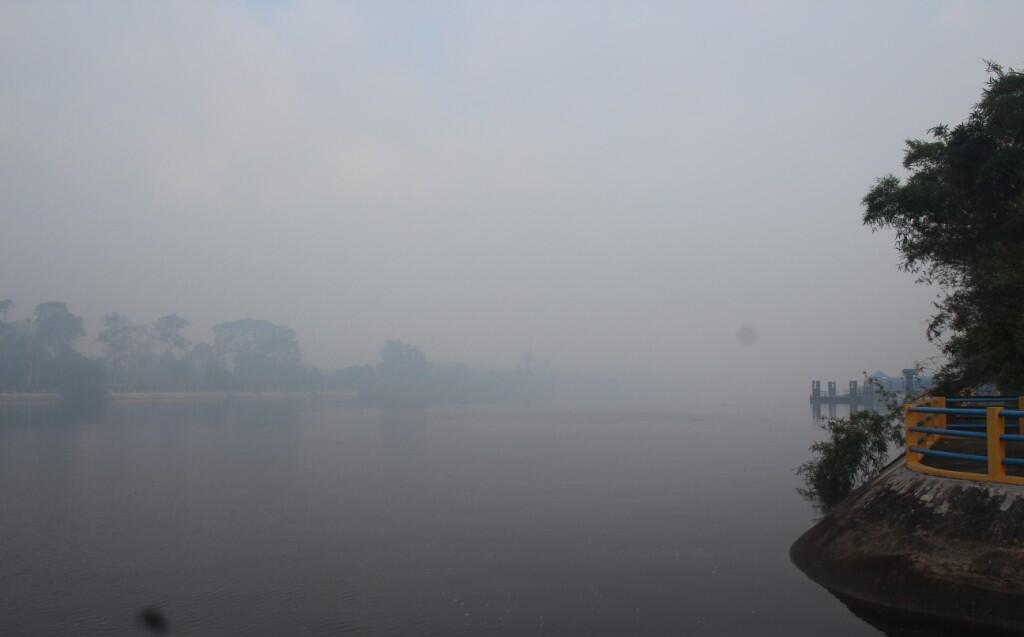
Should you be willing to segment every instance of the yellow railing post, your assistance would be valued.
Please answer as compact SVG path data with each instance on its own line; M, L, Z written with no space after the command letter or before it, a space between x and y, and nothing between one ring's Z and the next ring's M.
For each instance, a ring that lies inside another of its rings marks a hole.
M948 414L936 414L935 422L932 427L946 429L948 425ZM947 404L945 397L932 398L932 407L946 408Z
M1005 429L1003 424L1002 407L998 406L990 406L986 410L987 453L988 457L988 475L990 479L1001 481L1006 475L1005 465L1002 461L1005 457L1005 441L1001 440Z
M911 412L910 409L916 404L907 402L904 406L905 446L905 455L906 465L911 468L916 468L923 456L921 453L912 451L912 447L918 446L917 440L919 434L910 430L917 425L920 415Z
M986 469L978 470L961 468L958 463L951 464L940 461L924 463L928 450L938 441L945 439L946 435L939 433L934 434L910 431L918 427L933 429L949 429L950 415L913 413L915 407L946 408L949 401L943 398L931 397L904 404L905 450L905 463L908 469L935 476L1024 486L1024 475L1015 475L1007 471L1007 443L1003 438L1007 431L1008 417L1004 406L984 406L985 426ZM973 456L972 444L962 445L952 444L949 450L964 450ZM1024 395L1018 397L1017 411L1024 412ZM1024 434L1024 416L1019 419L1021 434ZM926 453L912 451L913 447L920 449Z

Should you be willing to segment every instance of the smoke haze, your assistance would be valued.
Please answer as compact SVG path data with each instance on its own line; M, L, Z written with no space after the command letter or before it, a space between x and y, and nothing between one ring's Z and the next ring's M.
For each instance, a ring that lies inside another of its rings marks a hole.
M0 297L17 301L12 317L25 318L39 301L60 300L87 319L82 351L95 351L100 317L115 310L143 322L174 311L191 320L190 335L203 340L219 322L254 316L294 328L308 362L330 368L375 361L385 339L403 338L436 359L487 367L514 367L526 351L551 368L588 370L647 387L667 402L693 403L803 396L810 378L856 378L862 369L895 371L936 354L924 330L935 293L901 271L891 235L862 227L860 200L877 177L900 170L903 141L936 124L961 122L986 79L983 58L1019 66L1024 4L939 2L693 6L566 3L357 4L260 1L245 3L6 3L0 10Z

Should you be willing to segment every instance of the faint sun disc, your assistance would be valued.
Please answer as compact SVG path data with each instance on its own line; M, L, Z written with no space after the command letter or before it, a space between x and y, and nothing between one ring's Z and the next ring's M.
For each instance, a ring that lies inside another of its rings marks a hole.
M747 325L742 325L736 333L736 340L744 347L750 347L754 345L758 338L758 332L753 326Z

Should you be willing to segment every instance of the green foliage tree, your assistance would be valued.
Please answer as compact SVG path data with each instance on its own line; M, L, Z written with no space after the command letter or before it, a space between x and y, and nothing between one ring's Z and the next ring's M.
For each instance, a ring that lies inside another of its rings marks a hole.
M903 447L903 402L918 397L892 393L876 379L864 373L864 387L871 386L878 402L882 407L879 411L857 411L845 417L824 419L821 424L828 437L810 446L812 457L796 470L803 479L804 487L797 490L826 512L836 506L854 489L876 477L890 460L890 452Z
M907 140L903 164L909 175L904 181L892 174L879 179L864 198L864 223L875 229L893 228L904 269L918 274L920 281L941 285L942 293L928 327L928 337L940 345L947 359L937 375L940 390L951 393L991 383L1008 392L1024 389L1024 73L989 62L989 79L980 99L964 122L952 128L942 125L930 129L930 140Z
M829 437L811 445L812 458L797 469L804 481L806 487L800 490L805 497L815 500L826 510L841 502L852 490L876 476L889 463L889 446L902 444L902 431L891 415L867 411L861 411L844 418L829 418L822 424Z

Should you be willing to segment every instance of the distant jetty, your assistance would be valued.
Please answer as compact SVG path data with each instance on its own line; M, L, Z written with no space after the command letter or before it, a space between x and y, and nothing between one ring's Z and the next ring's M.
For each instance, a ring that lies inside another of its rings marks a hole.
M912 396L931 386L932 378L921 376L915 368L903 369L900 376L891 376L881 371L876 371L866 377L863 385L855 380L848 381L847 393L839 393L836 381L827 381L823 392L821 380L812 380L809 401L814 409L815 414L820 416L821 406L827 406L830 417L835 415L837 405L848 405L851 411L885 409L886 395L899 399L908 396Z

